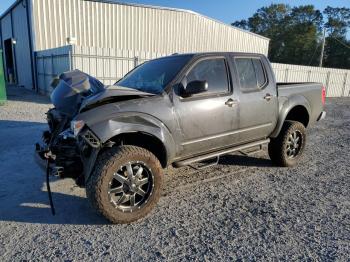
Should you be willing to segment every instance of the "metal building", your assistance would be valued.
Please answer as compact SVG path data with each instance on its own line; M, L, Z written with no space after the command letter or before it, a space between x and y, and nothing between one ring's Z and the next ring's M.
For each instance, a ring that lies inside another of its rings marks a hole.
M31 89L37 82L37 71L36 52L68 45L74 45L80 47L93 47L138 52L150 52L167 54L174 53L209 51L241 51L267 54L268 50L269 39L231 26L188 10L122 3L103 0L17 0L0 18L0 29L1 47L4 51L5 70L7 82L11 82Z

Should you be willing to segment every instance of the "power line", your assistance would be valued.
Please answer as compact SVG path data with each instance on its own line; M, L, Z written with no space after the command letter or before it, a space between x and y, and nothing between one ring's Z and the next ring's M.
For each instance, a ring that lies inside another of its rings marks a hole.
M350 46L344 43L335 37L332 37L339 42L341 44L347 48L349 48L350 50Z
M312 56L308 64L310 66L312 62L317 50L318 50L319 46L318 44L317 44Z

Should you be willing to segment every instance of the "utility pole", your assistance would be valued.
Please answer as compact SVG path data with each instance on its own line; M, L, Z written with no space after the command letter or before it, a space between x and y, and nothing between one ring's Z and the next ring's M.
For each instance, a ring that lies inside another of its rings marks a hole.
M324 28L323 33L323 40L322 44L321 55L320 60L319 67L322 67L323 63L324 50L325 46L325 38L326 28Z

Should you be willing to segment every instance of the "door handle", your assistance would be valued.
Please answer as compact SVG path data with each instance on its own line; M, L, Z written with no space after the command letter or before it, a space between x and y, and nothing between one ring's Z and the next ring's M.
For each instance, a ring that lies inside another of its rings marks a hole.
M270 101L271 100L273 96L268 93L264 96L264 98L265 100Z
M230 107L231 107L236 104L237 104L237 100L235 100L231 98L229 99L225 102L225 105L229 106Z

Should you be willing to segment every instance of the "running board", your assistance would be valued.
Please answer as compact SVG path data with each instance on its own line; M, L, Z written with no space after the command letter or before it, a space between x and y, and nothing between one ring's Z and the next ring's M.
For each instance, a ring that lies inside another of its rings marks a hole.
M201 155L196 157L176 162L172 165L175 167L181 167L190 165L190 164L218 157L231 153L244 150L247 149L258 146L261 146L270 142L270 139L266 139L260 141L254 142L239 146L211 153L205 155Z
M263 151L263 144L261 144L260 146L259 144L259 149L246 152L242 151L240 151L238 152L245 156L250 156L260 152Z
M204 164L198 167L196 166L194 166L190 164L189 167L193 168L195 170L201 170L209 167L218 165L220 160L220 156L216 156L215 159L216 159L215 162L207 164Z

